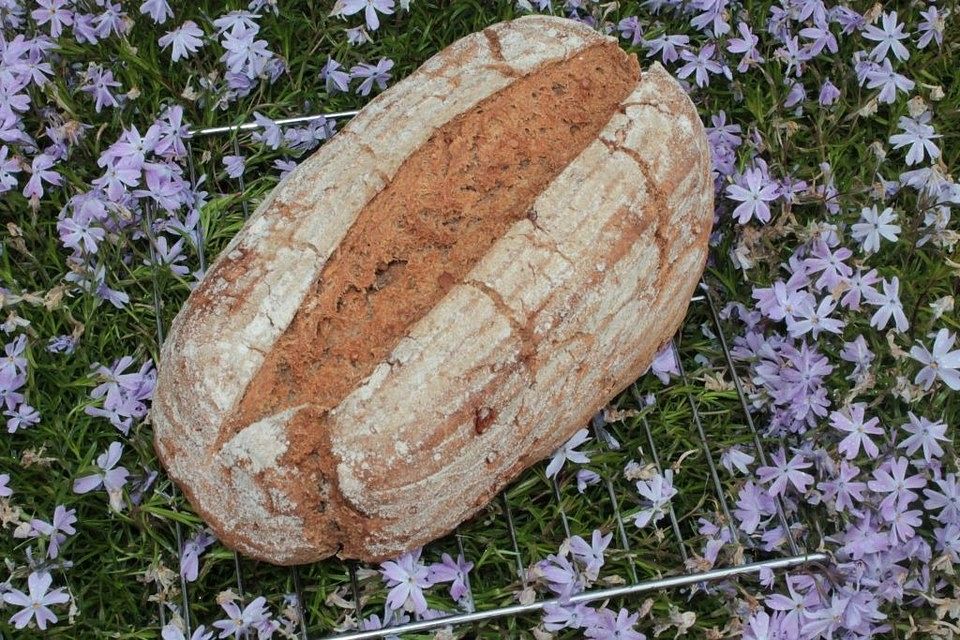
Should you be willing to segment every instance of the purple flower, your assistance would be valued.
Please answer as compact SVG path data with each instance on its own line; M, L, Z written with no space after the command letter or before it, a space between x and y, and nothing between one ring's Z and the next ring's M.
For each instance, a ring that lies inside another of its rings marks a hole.
M889 511L885 514L891 526L890 536L892 545L906 542L915 536L915 531L921 524L922 511L907 509L911 500L905 499L901 499L896 502L892 512Z
M638 528L642 528L651 523L656 523L666 515L671 500L678 492L672 485L673 475L673 469L666 469L662 475L658 473L648 480L639 480L636 484L637 490L643 500L644 506L642 510L635 515L634 522Z
M840 90L827 77L822 84L818 99L821 106L828 106L834 104L841 95Z
M755 460L754 456L742 451L739 446L735 445L725 449L721 455L721 464L732 474L735 467L740 473L745 475L749 473L747 465L752 464Z
M85 92L93 95L95 102L95 111L99 114L104 107L117 107L119 103L111 92L111 89L122 86L115 80L111 70L104 70L100 65L90 64L86 72L86 82L81 86L81 90Z
M27 428L35 425L40 422L40 415L38 411L28 404L22 403L14 410L8 410L3 413L8 417L7 424L8 433L14 433L19 429Z
M789 109L801 103L807 99L805 88L802 83L791 79L785 83L789 88L787 95L784 101L784 107Z
M428 568L420 562L421 548L410 552L402 555L395 560L382 563L380 571L390 589L386 602L387 606L393 609L403 609L422 615L428 607L422 590L431 586Z
M811 463L805 461L802 455L797 454L792 457L788 463L786 459L786 451L781 447L771 456L773 465L757 468L757 474L762 483L771 483L767 490L770 496L784 495L789 485L793 486L802 495L814 481L813 476L801 470L811 467Z
M90 396L95 399L103 398L103 408L90 406L83 410L89 415L106 418L125 436L129 431L134 419L139 419L146 415L147 408L143 401L149 399L153 394L153 387L156 381L156 372L153 368L153 362L149 359L141 366L139 371L134 373L124 373L133 362L131 356L124 356L109 368L102 366L98 363L93 366L96 374L105 380L90 392Z
M221 630L218 638L225 638L232 635L236 638L241 638L244 633L252 629L269 622L270 614L266 607L266 599L262 595L253 600L241 611L235 602L231 601L222 602L221 606L229 618L213 622L212 626Z
M390 79L390 75L389 70L394 66L394 62L387 58L381 58L376 65L372 65L364 63L352 67L350 73L352 78L363 78L362 82L357 88L357 94L364 96L368 96L373 87L374 83L382 90L386 88L387 83Z
M902 304L899 298L899 279L894 275L890 281L882 280L883 294L869 294L865 296L868 303L879 307L870 320L870 326L880 329L884 329L892 317L899 332L905 332L909 327L909 323L904 313Z
M833 593L830 605L813 611L807 611L801 629L802 638L834 638L841 625L847 604L846 600Z
M695 73L696 85L701 88L709 85L709 74L723 74L725 67L713 59L716 49L716 44L710 43L703 46L697 54L685 49L680 52L680 57L687 63L677 70L677 76L684 79Z
M136 126L124 131L120 138L109 147L98 160L98 165L102 167L112 166L122 169L134 169L139 173L143 166L148 153L152 152L160 139L161 131L160 127L155 124L150 126L142 136Z
M898 447L906 449L907 455L912 455L922 448L924 460L929 463L934 458L938 458L944 455L944 451L937 441L949 442L950 438L946 436L947 426L943 421L932 422L924 417L918 417L912 412L908 412L909 422L901 425L902 429L911 435L899 443Z
M193 20L187 20L183 24L160 37L158 43L163 50L172 45L171 59L173 63L188 58L197 51L203 44L202 37L204 33Z
M62 185L62 178L56 171L50 170L54 165L54 159L50 156L44 153L38 155L33 158L30 178L22 191L24 197L30 198L33 203L37 201L44 195L43 182L58 186Z
M772 617L765 611L761 610L750 616L743 631L742 640L770 640L782 638L780 623L781 616L778 614Z
M798 638L802 623L806 616L807 612L818 607L821 603L820 598L814 588L803 593L794 588L797 581L788 576L786 580L789 596L781 594L774 594L764 599L764 604L771 609L778 612L784 612L779 620L779 628L784 638Z
M475 564L466 561L461 553L455 562L449 554L443 553L440 563L435 563L429 566L427 582L434 584L451 582L450 594L453 599L458 602L468 593L467 580L468 574Z
M576 474L576 479L578 492L582 494L586 489L587 486L595 485L600 482L600 476L595 472L589 469L579 469Z
M935 478L934 482L941 491L925 488L924 493L927 499L923 503L924 508L930 511L940 509L940 513L934 516L939 521L946 524L960 524L960 487L955 474L951 473L942 478Z
M729 0L692 0L690 3L690 8L702 11L690 21L691 26L705 33L709 33L708 27L712 27L712 36L717 37L727 34L730 30L730 26L726 19L729 14L727 6Z
M280 172L280 179L282 179L290 173L297 167L297 163L291 160L277 159L274 161L274 165Z
M895 72L889 60L885 58L881 65L868 69L865 74L868 89L881 88L878 97L878 102L884 104L891 104L895 102L897 90L907 93L915 88L915 83L907 77Z
M837 303L831 296L825 296L815 310L813 304L810 300L804 302L797 311L796 318L787 317L788 333L793 337L801 337L810 331L815 339L824 331L836 334L842 333L844 322L829 315L836 309Z
M841 512L846 511L853 512L855 503L861 502L863 498L862 493L866 488L866 483L855 480L860 470L843 459L840 464L839 472L834 479L819 483L818 488L824 495L824 500L833 501L836 510Z
M935 379L939 378L950 388L956 391L960 389L960 350L954 350L955 335L944 327L938 331L934 339L932 352L919 342L909 350L911 357L924 365L915 378L915 383L929 390Z
M834 5L831 19L841 25L843 35L849 35L862 28L865 24L864 17L851 8L840 5Z
M355 46L363 44L367 42L372 42L372 39L367 32L363 25L345 29L347 36L347 42L351 45Z
M866 407L865 403L855 403L849 406L849 415L843 412L833 411L830 415L831 426L847 434L839 444L838 451L843 454L849 460L856 458L861 446L866 454L871 458L876 458L879 454L879 449L869 437L871 435L883 435L883 429L876 426L880 420L875 417L864 421L864 412Z
M918 49L923 49L927 47L931 41L936 41L938 47L942 45L946 16L941 14L935 5L931 5L924 11L919 11L920 15L924 17L924 20L918 24L918 30L921 34L917 44Z
M587 543L581 536L572 536L569 541L569 548L574 557L584 565L584 573L589 580L597 580L599 572L604 563L604 551L609 545L613 536L612 532L604 537L598 529L592 532L591 542Z
M769 222L771 215L768 203L778 198L778 186L767 177L760 169L751 168L738 177L736 182L727 186L726 193L728 197L741 203L734 209L733 215L741 225L747 223L752 217L763 223Z
M645 635L635 630L634 626L639 617L639 613L630 614L627 609L621 608L616 615L612 610L604 608L596 611L589 621L584 633L584 637L596 640L645 640Z
M898 501L903 500L909 502L917 498L918 494L911 490L923 488L926 484L926 480L920 474L907 477L908 459L902 456L895 459L887 459L884 464L873 472L873 479L868 481L867 485L870 490L880 494L886 494L881 503L881 509L888 512L892 511Z
M833 290L843 280L849 277L854 272L844 261L852 257L852 252L844 247L840 247L835 251L831 251L830 247L822 239L818 239L814 243L810 256L803 261L810 274L822 272L814 285L819 289Z
M18 391L26 384L26 375L23 373L17 373L7 370L5 371L0 371L0 403L5 404L8 410L15 410L24 400L24 395Z
M741 73L745 72L751 64L757 64L764 61L756 48L759 41L758 37L752 33L748 24L741 21L738 25L738 30L741 37L728 39L727 44L727 51L731 53L737 53L743 55L737 67L737 71Z
M811 58L818 55L826 48L829 52L834 54L838 52L838 44L835 36L830 30L830 25L824 20L818 20L813 27L805 27L799 31L799 36L812 41L808 46L808 54Z
M960 563L960 526L951 523L944 528L934 528L934 535L937 545L937 550L947 555L953 564Z
M552 458L546 469L546 474L548 478L553 477L559 472L567 461L579 464L585 464L590 462L590 458L584 453L576 450L577 447L590 440L588 429L583 428L579 430L572 436L570 440L554 453Z
M76 534L73 524L77 522L75 509L67 509L62 505L57 505L54 511L52 524L36 518L29 520L29 527L24 534L18 536L15 532L15 537L27 537L36 538L44 535L48 538L47 557L55 560L58 556L61 545L66 541L68 535Z
M596 612L585 604L569 605L548 604L544 607L543 624L546 631L559 631L565 629L577 629L584 628L593 617Z
M902 61L909 59L909 52L900 41L909 38L908 34L903 31L903 23L898 23L897 11L882 14L882 29L872 25L866 25L863 30L863 37L867 39L878 43L870 53L871 57L878 61L885 58L891 50L896 58Z
M50 605L67 603L71 598L60 588L49 591L53 579L47 571L31 573L28 578L29 596L19 590L11 588L3 594L3 600L12 605L22 607L22 610L14 614L8 621L18 629L24 629L33 617L37 625L40 630L45 630L48 623L56 623L59 618L49 609Z
M74 13L74 22L72 28L75 40L79 43L97 44L100 40L95 23L96 15L89 13Z
M95 254L106 235L105 231L101 228L93 225L92 219L65 217L56 224L62 242L65 247L78 251L84 251L91 254Z
M776 511L776 505L774 499L751 481L747 481L744 486L740 489L733 514L739 522L739 528L748 534L754 533L763 521L768 520Z
M382 622L379 615L374 614L363 620L360 626L362 630L381 630L397 624L403 624L410 621L410 617L404 613L396 614L392 609L386 608L384 614ZM399 636L391 634L384 636L384 640L400 640ZM422 616L425 620L426 615Z
M792 277L790 282L784 283L778 279L770 288L755 288L752 293L752 297L758 302L757 307L762 314L775 321L786 320L790 322L796 319L803 308L815 301L810 293L798 288L798 284Z
M638 46L643 40L643 31L637 16L629 16L620 20L617 25L617 28L621 37L630 41L632 46Z
M9 497L13 495L13 491L9 487L8 485L10 478L9 474L4 473L0 475L0 497Z
M254 132L253 136L255 140L264 144L272 149L278 149L282 142L282 132L279 126L273 120L266 117L258 112L254 112L254 119L257 125L261 128Z
M671 375L679 375L679 370L672 344L668 342L662 346L655 356L650 368L662 384L669 384Z
M141 14L149 15L155 24L162 24L168 19L173 17L173 12L170 7L167 0L145 0L140 6L139 10Z
M898 126L905 133L893 134L889 140L894 146L894 150L910 145L906 157L907 166L923 162L925 154L932 160L936 160L940 155L940 150L932 140L942 137L928 124L930 117L928 111L914 119L904 116L899 117Z
M583 590L584 586L583 578L578 573L576 568L566 555L557 555L551 554L535 565L535 573L543 578L547 583L548 588L559 596L562 601Z
M647 57L653 57L658 53L662 53L662 60L664 64L675 62L679 59L681 53L689 43L689 36L681 34L672 35L670 34L665 34L652 39L643 41L643 46L648 50Z
M336 91L345 92L349 91L350 73L342 71L340 63L329 57L327 61L321 69L320 76L325 82L326 91L331 94Z
M185 541L180 556L180 574L188 582L194 582L197 578L199 567L199 556L216 540L208 531L200 531L194 536Z
M33 10L31 14L38 26L50 23L50 37L57 38L61 35L64 26L69 26L73 24L73 12L67 8L71 5L70 0L36 0L36 3L40 8Z
M111 508L117 511L122 510L122 490L127 481L130 472L124 467L116 467L124 449L120 442L114 442L109 445L108 449L97 457L96 464L100 469L98 473L78 478L74 481L73 488L74 493L83 494L102 487L108 492Z
M236 179L243 175L245 168L245 159L243 156L235 155L223 155L223 161L227 174L231 178Z
M8 146L4 145L0 147L0 193L3 193L16 187L18 182L17 178L12 174L21 173L20 162L16 157L8 158L9 151Z
M26 352L27 343L26 334L20 334L16 339L4 346L4 350L5 356L0 357L0 372L7 372L14 375L18 373L25 373L27 370L27 359L22 355Z
M855 365L853 372L846 379L856 380L861 379L867 372L871 363L875 359L875 355L871 352L862 335L858 335L854 341L844 343L844 347L840 354L840 358Z
M367 27L370 31L374 31L378 29L380 24L377 12L389 15L393 13L394 7L394 0L338 0L331 13L332 16L345 15L353 15L363 10Z
M103 12L97 16L96 20L97 24L97 35L103 39L108 37L112 34L123 35L128 32L132 24L119 3L114 4L106 0L102 0Z
M784 41L785 46L777 50L775 54L779 59L787 61L787 67L784 72L784 76L789 76L792 72L798 79L802 74L805 67L805 62L809 61L812 57L806 49L801 47L797 36L792 36Z
M259 27L256 21L261 17L257 14L246 11L231 11L214 20L213 23L219 33L225 33L227 32L238 33L249 30L258 31Z
M875 268L864 274L862 269L858 269L855 273L848 278L846 283L849 288L841 299L841 304L851 310L858 311L860 308L861 297L874 296L880 294L873 285L879 283L880 279Z
M250 78L256 78L265 72L272 55L268 49L268 43L262 39L256 39L259 28L255 23L251 26L237 25L228 31L224 31L221 43L226 52L221 56L220 61L225 63L230 73Z

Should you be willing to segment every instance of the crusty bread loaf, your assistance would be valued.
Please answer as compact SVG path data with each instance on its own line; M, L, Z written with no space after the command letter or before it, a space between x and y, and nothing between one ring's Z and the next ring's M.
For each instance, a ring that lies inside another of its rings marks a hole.
M174 321L162 350L152 413L156 448L168 472L225 544L254 557L280 564L304 563L336 554L370 561L390 557L441 536L480 509L520 472L557 449L600 408L647 368L655 352L678 328L704 265L713 212L709 150L697 113L683 90L658 64L643 73L615 42L572 20L532 16L498 24L458 41L368 104L347 126L278 185L210 268Z

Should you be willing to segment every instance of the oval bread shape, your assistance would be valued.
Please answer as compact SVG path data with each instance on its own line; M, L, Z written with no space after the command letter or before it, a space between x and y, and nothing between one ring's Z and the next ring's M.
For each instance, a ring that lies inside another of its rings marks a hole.
M647 369L657 349L678 329L704 265L713 214L713 191L708 144L695 108L680 86L657 64L645 72L609 38L566 18L530 16L498 24L457 41L369 103L348 125L276 186L210 268L175 319L164 344L151 414L156 449L169 474L226 546L275 564L300 564L334 555L371 561L386 559L440 537L476 512L524 469L551 454L607 402Z

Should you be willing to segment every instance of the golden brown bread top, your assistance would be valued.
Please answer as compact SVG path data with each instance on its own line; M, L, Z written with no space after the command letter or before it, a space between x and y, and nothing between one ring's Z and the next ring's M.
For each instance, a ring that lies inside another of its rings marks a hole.
M618 50L615 41L567 19L533 16L494 26L459 41L373 101L347 126L276 188L210 269L177 318L163 349L153 413L158 451L170 474L225 543L255 557L288 565L336 554L380 560L441 535L474 512L525 467L548 454L647 366L654 352L679 324L704 261L712 211L708 147L695 109L675 81L657 64L638 81L635 61Z
M251 380L235 412L220 433L224 442L246 425L289 407L309 403L320 413L335 406L394 349L399 339L455 285L513 222L529 214L535 198L599 132L640 78L636 56L627 56L614 42L602 41L571 58L549 64L511 84L440 127L400 167L389 183L364 207L330 259L290 324Z

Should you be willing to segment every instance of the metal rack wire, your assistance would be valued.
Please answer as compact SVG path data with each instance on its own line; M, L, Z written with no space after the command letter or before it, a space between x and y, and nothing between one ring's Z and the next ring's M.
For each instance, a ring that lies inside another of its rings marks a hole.
M651 580L640 580L621 511L619 499L611 477L601 478L613 506L618 544L628 560L629 583L621 586L589 590L572 597L565 603L580 604L717 581L767 570L777 572L830 561L826 554L806 551L795 537L782 501L776 500L776 517L786 536L790 555L699 572L683 572ZM473 594L468 580L464 613L428 620L419 620L378 630L353 631L322 637L328 640L361 640L481 622L533 613L560 601L543 599L530 603L475 611ZM723 488L697 402L690 390L690 384L675 340L670 343L679 369L679 378L692 414L697 439L708 466L709 478L732 538L751 549L754 543L750 538L741 535L731 516L728 498ZM766 465L766 457L760 435L752 419L746 394L736 370L724 332L714 292L706 282L701 282L699 293L692 298L692 304L706 305L723 354L726 371L734 385L759 461ZM200 137L239 133L259 129L258 123L247 123L190 130L187 135L188 167L191 184L197 185L196 161L192 141ZM528 579L523 555L519 547L513 511L505 491L499 496L520 583L525 585ZM310 640L304 605L304 590L299 570L295 567L289 569L296 594L299 619L297 632L301 640ZM354 116L357 110L293 117L274 121L281 126L339 119ZM362 618L362 602L356 563L347 561L346 566L358 626ZM687 544L672 505L667 510L670 528L685 566L689 558ZM640 423L655 467L662 473L663 469L656 439L647 418L643 416ZM191 631L189 584L181 577L182 618L188 637ZM554 477L552 483L557 508L566 538L571 536L570 525L562 504L560 486ZM154 279L153 299L157 320L156 333L159 345L164 336L160 294ZM234 552L234 564L237 593L243 599L244 583L239 556ZM145 217L152 261L156 267L152 228L153 212L148 208ZM207 268L203 237L199 237L197 244L198 259L201 269ZM600 423L594 419L592 426L597 440L603 442ZM182 549L183 540L180 524L175 522L176 543ZM461 555L463 551L461 535L458 530L453 535ZM239 156L238 136L233 135L233 150ZM242 200L244 218L250 215L248 203ZM160 603L160 620L166 622L166 609ZM241 193L246 192L242 174L239 180ZM202 225L198 225L197 233L202 235ZM635 386L632 393L640 401Z

